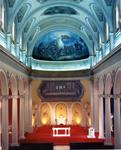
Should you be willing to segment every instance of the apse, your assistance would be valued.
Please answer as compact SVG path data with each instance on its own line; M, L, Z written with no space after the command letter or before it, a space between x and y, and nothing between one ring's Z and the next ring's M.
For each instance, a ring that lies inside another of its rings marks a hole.
M56 31L52 31L41 37L37 42L34 47L32 56L34 59L41 60L57 61L61 61L78 60L85 59L89 57L89 51L87 46L82 38L78 35L70 31L60 30L54 30Z

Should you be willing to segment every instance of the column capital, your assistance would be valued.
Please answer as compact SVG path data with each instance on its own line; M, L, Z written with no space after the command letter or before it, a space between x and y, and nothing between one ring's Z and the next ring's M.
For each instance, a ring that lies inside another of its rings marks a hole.
M9 96L7 95L1 95L1 98L7 100L8 100Z
M20 43L16 43L16 46L19 47L20 45Z
M11 33L7 33L6 35L7 37L11 37L13 35Z
M114 36L114 33L112 32L109 33L110 36Z
M105 94L105 98L107 98L107 99L112 97L113 96L109 94Z
M121 95L119 94L114 94L113 97L115 99L121 98Z
M98 98L103 98L105 96L102 94L97 95L100 97Z

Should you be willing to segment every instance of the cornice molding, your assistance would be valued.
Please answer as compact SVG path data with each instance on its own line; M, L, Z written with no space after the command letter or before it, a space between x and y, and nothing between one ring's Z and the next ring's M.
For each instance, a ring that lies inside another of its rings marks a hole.
M9 53L9 51L7 51L1 44L0 47L0 61L4 62L5 64L10 66L28 75L31 71L31 69L26 66L16 58L16 57Z

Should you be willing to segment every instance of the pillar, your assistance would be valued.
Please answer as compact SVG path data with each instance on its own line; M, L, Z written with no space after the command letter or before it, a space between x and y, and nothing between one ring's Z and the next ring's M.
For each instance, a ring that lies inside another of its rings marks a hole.
M32 85L32 80L30 80L29 83L29 98L28 103L29 101L28 113L29 117L28 115L28 123L29 127L28 125L28 131L31 132L33 131L32 124L32 87L31 83Z
M8 150L9 149L8 146L9 148L9 144L8 141L9 141L8 136L8 97L7 96L3 96L2 99L2 149L4 150Z
M104 115L103 102L103 97L100 97L99 100L99 137L97 138L101 138L99 139L104 138Z
M115 149L121 149L121 116L120 111L121 113L120 106L120 98L119 97L115 97L114 102L114 135Z
M105 50L106 48L105 43L102 43L102 59L105 55Z
M24 135L24 130L25 132L24 125L24 117L25 113L24 110L25 112L24 107L25 107L24 104L25 100L23 96L24 95L20 95L20 139L24 139L25 138Z
M110 51L113 50L114 46L114 33L110 33Z
M7 41L6 46L6 47L9 52L11 52L11 34L9 33L7 34L6 35L6 43Z
M28 132L29 128L28 130L29 126L28 120L29 116L29 110L28 106L29 108L29 103L28 90L26 90L25 97L25 120L24 118L25 122L25 131Z
M18 43L16 43L16 56L19 60L20 58L20 48L19 50L20 44Z
M105 103L106 104L105 107L105 134L106 140L105 144L107 145L111 145L112 144L111 139L111 117L110 119L111 115L110 100L110 97L108 96L106 96Z
M18 120L17 116L18 118L18 112L17 114L18 110L17 101L17 95L16 97L14 96L13 95L12 106L12 146L18 146Z
M93 79L90 79L91 93L90 92L91 96L91 126L94 127L94 109L93 106L94 108L93 103L94 99L93 98Z
M97 90L95 90L94 93L94 104L93 102L94 106L94 127L96 132L98 132L99 128L99 117L97 111L98 113L99 108L98 105L99 107L98 102L98 97L97 93L98 95Z

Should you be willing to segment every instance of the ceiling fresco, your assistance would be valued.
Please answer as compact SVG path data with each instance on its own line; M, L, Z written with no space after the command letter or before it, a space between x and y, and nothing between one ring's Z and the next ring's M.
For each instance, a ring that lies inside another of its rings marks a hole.
M6 49L7 45L6 36L13 40L9 40L14 46L10 46L10 52L18 59L33 70L46 71L72 71L92 69L90 68L93 67L110 53L112 49L113 49L121 43L121 0L0 0L0 29L4 33L0 34L0 39L2 39L2 43Z
M73 9L69 7L60 6L56 6L51 8L50 8L44 11L46 12L42 13L45 15L49 15L60 14L69 14L74 15L78 13Z
M69 31L64 31L58 30L56 31L52 31L47 34L40 39L35 45L33 52L33 58L36 59L42 60L59 61L74 60L78 60L87 58L89 57L89 53L88 48L83 40L77 35L76 34Z

